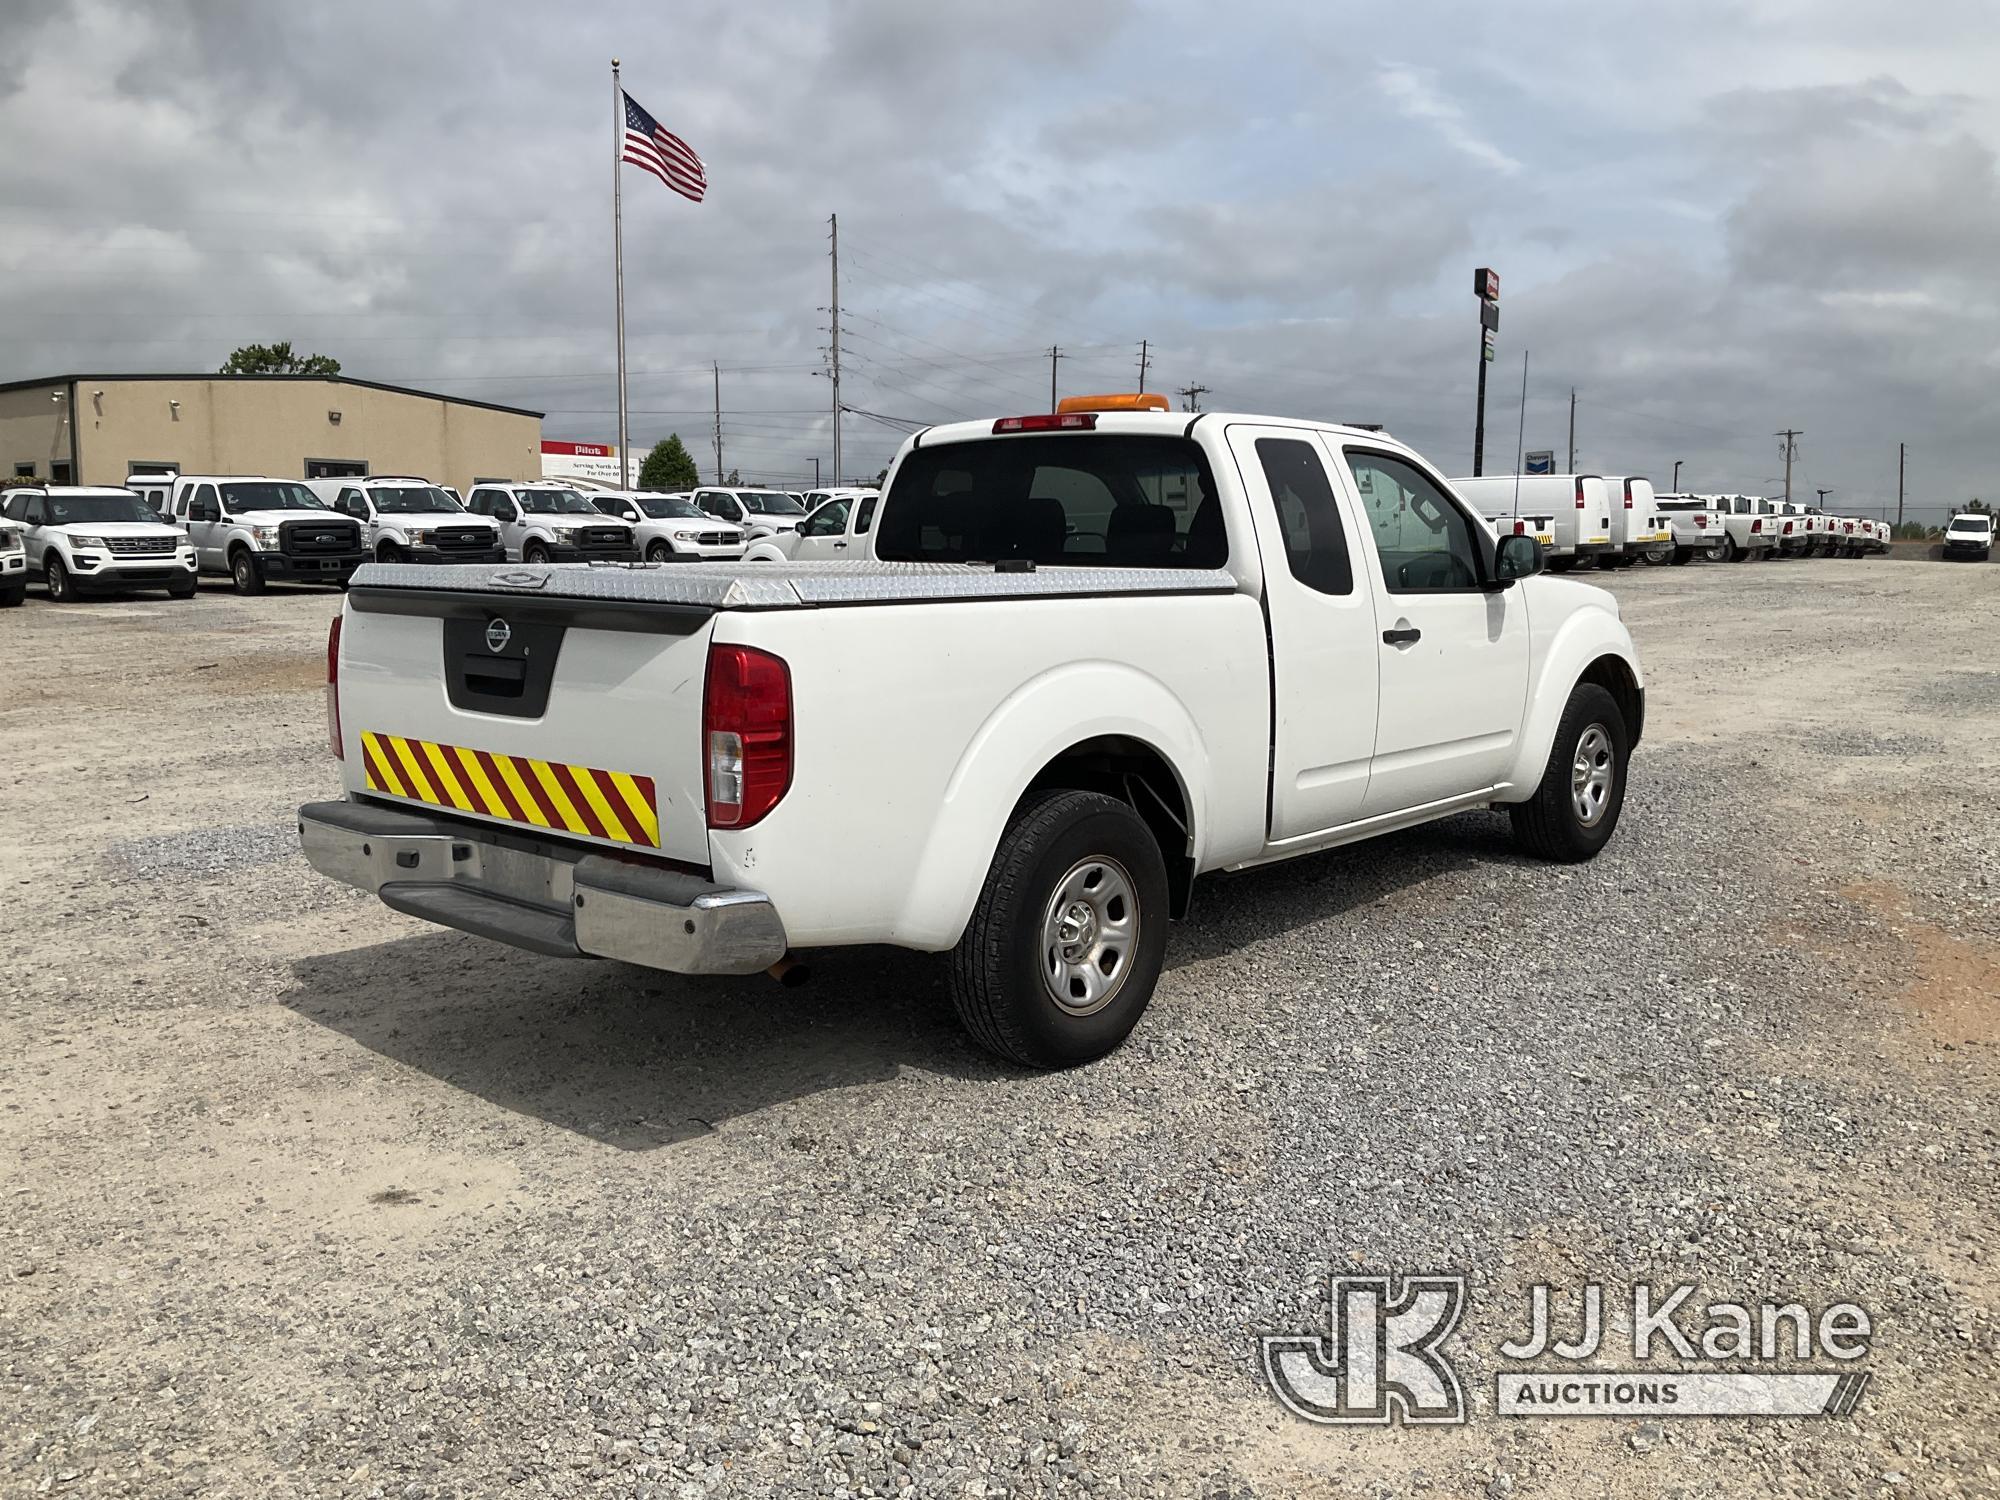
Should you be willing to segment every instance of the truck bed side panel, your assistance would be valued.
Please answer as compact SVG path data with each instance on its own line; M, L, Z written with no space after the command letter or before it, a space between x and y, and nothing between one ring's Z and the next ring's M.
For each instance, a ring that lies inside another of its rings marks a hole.
M755 828L711 834L715 879L768 892L796 945L878 941L936 950L957 942L1010 812L1040 768L1071 745L1100 735L1123 734L1150 744L1170 761L1194 805L1196 857L1203 868L1236 862L1262 847L1267 772L1267 661L1258 603L1244 593L1170 597L1069 597L988 605L973 601L722 614L714 638L775 652L789 663L795 699L795 765L791 789L776 809Z

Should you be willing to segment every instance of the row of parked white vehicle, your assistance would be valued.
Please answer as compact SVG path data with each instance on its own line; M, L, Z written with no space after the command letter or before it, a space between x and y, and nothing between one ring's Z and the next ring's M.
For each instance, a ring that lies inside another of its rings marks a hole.
M1813 506L1760 496L1658 493L1645 477L1568 474L1453 478L1451 484L1501 530L1533 536L1543 545L1550 571L1562 572L1587 563L1611 569L1639 563L1684 565L1698 557L1720 562L1780 556L1858 556L1887 550L1891 532L1887 522L1827 513Z
M804 494L724 485L683 493L585 488L558 480L476 480L469 495L414 475L292 480L268 476L134 473L123 487L15 483L0 500L0 606L21 604L30 581L42 582L56 603L92 593L163 587L173 598L191 598L202 574L229 577L240 594L260 594L271 581L344 584L364 562L449 563L737 560L754 546L758 558L843 554L848 503L862 491L824 490ZM835 523L827 503L843 506ZM808 512L829 512L809 525Z

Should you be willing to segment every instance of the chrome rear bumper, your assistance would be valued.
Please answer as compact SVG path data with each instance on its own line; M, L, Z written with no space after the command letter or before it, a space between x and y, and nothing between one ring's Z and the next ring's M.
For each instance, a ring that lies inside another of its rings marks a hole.
M372 894L400 912L553 956L606 958L685 974L745 974L759 972L784 957L788 946L783 924L767 895L714 885L691 873L625 862L460 822L361 802L337 801L306 804L297 814L302 847L309 863L323 875Z

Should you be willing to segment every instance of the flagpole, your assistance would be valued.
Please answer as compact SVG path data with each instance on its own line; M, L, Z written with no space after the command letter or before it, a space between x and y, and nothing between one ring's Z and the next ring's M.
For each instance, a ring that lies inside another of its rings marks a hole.
M614 57L611 63L614 111L613 154L614 189L614 246L617 376L617 436L621 489L630 489L627 423L627 391L622 241L622 174L620 164L622 158L625 114L620 72L620 60Z

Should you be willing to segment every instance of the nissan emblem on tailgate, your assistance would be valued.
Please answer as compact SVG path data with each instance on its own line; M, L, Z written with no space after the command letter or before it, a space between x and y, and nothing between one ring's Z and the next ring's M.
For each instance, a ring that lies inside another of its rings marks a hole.
M511 628L504 619L496 618L489 622L484 637L490 651L498 653L504 650L511 638Z

